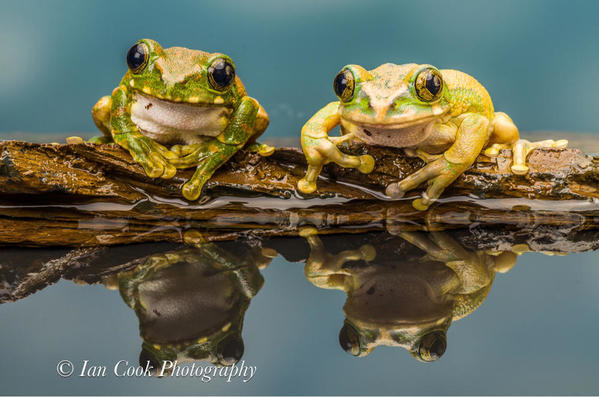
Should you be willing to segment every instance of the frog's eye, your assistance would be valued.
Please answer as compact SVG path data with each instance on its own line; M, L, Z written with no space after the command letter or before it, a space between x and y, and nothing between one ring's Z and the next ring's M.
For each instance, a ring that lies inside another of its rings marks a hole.
M134 73L139 73L147 66L149 57L149 50L146 44L142 42L134 44L128 51L126 59L129 69Z
M347 102L351 101L354 95L355 79L353 73L348 69L343 69L338 73L334 79L333 86L334 90L336 94L342 102Z
M235 77L235 70L233 65L227 60L223 58L218 58L212 62L207 71L209 84L210 84L212 88L218 91L222 91L226 89L231 83Z
M421 338L417 353L419 358L423 361L427 362L431 362L436 360L440 358L444 353L446 349L446 337L444 333L439 331L436 331L425 335Z
M441 95L444 83L440 73L437 69L431 68L426 68L419 72L414 82L414 88L419 99L425 102L433 102L439 99Z
M360 340L358 332L349 324L345 323L341 329L339 335L339 343L343 349L343 350L352 355L357 356L360 354Z
M219 361L222 365L230 366L236 363L240 360L243 355L244 351L244 344L242 339L236 336L232 335L222 340L217 346L216 350L216 354Z

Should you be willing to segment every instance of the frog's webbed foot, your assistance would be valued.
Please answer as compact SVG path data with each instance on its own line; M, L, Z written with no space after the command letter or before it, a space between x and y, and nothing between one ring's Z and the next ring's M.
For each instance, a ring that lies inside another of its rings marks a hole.
M275 152L275 148L271 146L265 144L257 143L257 142L248 146L247 149L251 152L258 153L260 156L267 157L271 155Z
M312 145L304 150L308 164L308 168L304 177L298 183L298 189L303 193L311 193L315 191L317 187L316 182L323 166L329 162L333 162L345 168L355 168L360 172L366 174L371 173L375 164L373 156L365 155L358 156L345 154L339 150L335 144L326 138L314 139Z
M502 149L512 149L512 164L511 169L514 174L519 175L524 175L528 173L527 158L531 151L537 148L546 148L563 149L567 148L568 142L567 140L547 140L532 142L524 139L520 139L512 144L494 144L485 149L484 154L489 157L496 157Z
M449 162L443 155L417 171L398 182L389 184L386 189L386 194L393 199L399 199L403 197L407 191L414 189L426 181L430 181L427 189L422 195L422 197L413 201L414 208L421 210L426 210L432 203L438 199L446 187L450 185L467 167L462 164L456 164Z
M305 272L308 277L313 277L336 274L337 273L344 273L343 266L346 262L364 260L362 261L370 262L374 260L376 256L376 250L371 244L365 244L354 250L345 250L336 254L332 254L327 251L315 228L311 226L301 228L299 235L306 239L310 247L310 255L306 262Z
M152 178L159 178L169 179L175 176L176 172L176 168L169 163L169 159L175 158L176 154L172 153L165 147L151 139L140 134L132 133L121 134L115 135L115 141L121 145L128 149L134 160L141 165L148 176Z
M204 184L208 181L215 171L231 157L239 148L235 145L228 145L215 139L201 144L187 145L175 148L171 148L176 153L182 154L184 156L174 158L169 161L171 165L178 169L197 167L196 171L189 181L183 186L182 193L187 200L194 201L200 197Z

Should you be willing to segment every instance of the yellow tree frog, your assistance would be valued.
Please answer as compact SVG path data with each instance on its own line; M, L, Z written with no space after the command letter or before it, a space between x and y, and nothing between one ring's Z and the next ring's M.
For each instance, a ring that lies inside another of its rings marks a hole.
M195 174L183 187L183 196L189 200L197 200L205 183L219 167L248 142L253 143L265 130L269 123L268 115L258 102L247 95L243 84L236 74L233 61L227 55L177 47L164 49L155 41L143 38L130 48L126 58L129 69L111 95L102 97L91 110L96 126L104 133L104 137L94 138L92 142L100 143L115 142L130 152L136 162L142 165L149 177L173 178L178 168L197 167ZM253 148L263 155L270 155L274 149L268 146L255 144Z
M311 193L317 188L316 182L323 166L332 161L343 167L356 168L363 173L370 173L374 167L374 160L370 155L354 156L342 153L336 145L352 141L369 145L402 148L407 155L420 157L427 163L423 168L403 179L386 187L386 194L396 200L409 191L428 181L428 187L421 197L413 202L415 209L426 210L457 177L472 165L481 152L488 156L496 156L501 149L513 149L512 173L527 174L526 155L536 147L564 148L568 144L566 140L533 142L519 139L518 128L505 113L495 112L489 93L477 80L465 73L455 70L440 70L430 65L407 64L401 65L387 63L369 71L358 65L344 66L334 79L333 88L340 101L332 102L317 112L303 127L301 133L301 144L308 163L307 173L298 183L298 189L304 193ZM328 132L340 124L341 137L329 137Z
M444 354L447 344L446 334L452 322L467 316L476 310L485 300L493 282L496 272L505 273L515 265L518 255L510 251L504 252L468 251L447 233L398 232L398 236L410 244L405 244L398 238L386 234L376 233L363 235L362 242L372 242L333 254L329 252L313 227L305 227L300 231L310 246L310 253L305 266L305 274L311 283L321 288L342 290L348 295L343 308L345 320L339 334L339 343L346 352L359 357L367 356L378 346L385 345L406 348L416 360L427 362L435 361Z

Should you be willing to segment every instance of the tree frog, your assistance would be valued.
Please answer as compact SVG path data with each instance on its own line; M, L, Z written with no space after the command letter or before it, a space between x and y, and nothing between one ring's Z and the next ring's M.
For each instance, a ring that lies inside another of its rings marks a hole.
M308 165L307 173L298 183L298 190L304 193L311 193L317 188L316 182L323 166L331 161L347 168L356 168L363 173L370 173L374 167L374 160L370 155L354 156L342 153L336 145L352 141L369 145L402 148L407 155L420 157L428 164L403 180L386 186L386 194L395 200L427 181L428 187L422 197L412 202L417 210L426 210L457 177L473 164L481 152L488 156L496 156L501 149L512 149L513 159L511 170L516 174L527 174L526 156L533 149L539 147L564 148L568 145L566 140L531 142L519 139L519 130L507 114L494 111L490 95L480 83L468 74L455 70L440 70L431 65L406 64L402 65L387 63L369 71L358 65L347 65L334 77L333 88L339 100L330 103L316 113L301 129L301 143ZM328 132L340 124L341 137L329 137Z
M516 264L517 254L510 252L472 252L465 249L445 232L422 233L418 232L399 232L397 237L381 233L367 235L367 244L333 254L327 251L315 228L305 227L300 231L310 246L310 255L306 261L305 272L309 281L320 288L343 290L348 295L343 308L345 320L339 334L339 343L346 352L359 357L367 356L379 345L397 346L407 349L415 359L425 362L435 361L443 355L447 346L447 331L452 322L473 313L484 301L491 287L496 272L506 273Z
M272 258L264 256L262 250L239 241L231 242L208 243L199 238L192 231L185 234L185 241L190 246L176 250L152 255L134 269L118 274L118 285L121 295L128 306L134 309L138 318L143 341L140 363L143 367L149 359L154 368L161 368L164 360L194 361L199 360L209 361L216 365L232 365L241 359L244 351L244 344L241 335L245 313L251 301L264 284L259 269L268 266Z
M183 186L182 195L189 200L197 200L205 183L219 167L248 142L253 144L269 125L269 118L263 107L254 99L248 96L242 82L236 75L235 66L231 58L223 54L176 47L164 49L155 41L143 38L130 48L126 57L128 70L111 96L102 97L92 109L92 116L97 127L104 133L104 137L94 138L92 142L100 143L115 142L130 152L134 160L142 165L147 175L153 178L172 178L179 168L197 167L193 177ZM270 155L274 150L271 146L254 144L251 148L263 155Z

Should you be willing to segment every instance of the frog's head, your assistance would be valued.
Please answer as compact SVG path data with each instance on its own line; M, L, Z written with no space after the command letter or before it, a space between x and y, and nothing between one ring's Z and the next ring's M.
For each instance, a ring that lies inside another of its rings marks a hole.
M148 362L153 369L153 374L160 375L160 370L164 367L163 374L168 374L172 370L171 365L175 360L181 363L195 361L202 361L209 362L217 366L231 366L237 363L242 358L244 351L244 343L241 335L242 327L241 323L237 323L233 324L229 323L228 327L213 334L191 341L185 341L178 343L158 343L144 339L139 358L140 366L145 367Z
M395 268L382 265L371 265L368 272L363 272L359 281L354 281L360 287L348 292L348 297L343 308L345 316L344 324L339 334L339 343L344 350L355 356L365 356L378 346L384 345L405 348L418 360L427 362L434 361L442 356L446 347L446 332L455 319L455 296L443 292L441 280L451 274L443 266L431 261L404 261ZM385 260L380 255L379 260Z
M236 76L234 63L228 56L218 53L210 53L178 47L164 49L155 41L147 39L141 39L129 49L126 59L129 70L124 77L122 83L132 89L135 93L172 102L194 104L205 106L223 106L231 108L246 94L245 89L240 79Z
M447 89L440 71L433 66L412 64L398 65L387 63L369 71L358 65L347 65L334 77L333 88L340 101L341 124L344 129L355 134L357 138L369 144L396 147L408 147L416 145L426 139L432 130L432 124L448 112L449 104L447 97Z
M415 359L424 362L434 362L444 354L447 345L446 332L451 322L446 320L436 322L427 326L422 324L407 326L407 324L397 327L388 328L384 326L379 328L362 324L346 319L339 333L339 342L343 350L354 356L363 357L369 355L376 346L385 345L406 348Z

